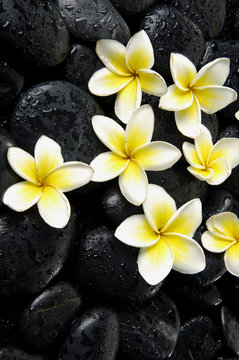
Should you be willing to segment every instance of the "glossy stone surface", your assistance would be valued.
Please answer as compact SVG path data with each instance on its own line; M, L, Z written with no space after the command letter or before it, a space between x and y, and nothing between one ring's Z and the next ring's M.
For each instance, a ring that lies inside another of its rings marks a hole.
M6 61L0 61L0 108L10 104L16 97L20 92L22 89L24 83L24 79L23 76L18 73L11 66L10 67Z
M11 346L7 347L4 347L0 348L0 359L3 360L47 360L47 357L43 355L40 355L27 352L17 347Z

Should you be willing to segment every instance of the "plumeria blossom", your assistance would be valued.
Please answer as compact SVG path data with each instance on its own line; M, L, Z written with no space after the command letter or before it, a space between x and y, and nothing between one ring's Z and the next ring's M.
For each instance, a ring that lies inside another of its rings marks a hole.
M198 72L192 62L186 57L180 54L175 53L171 53L170 62L170 67L173 80L175 84L169 86L166 94L162 96L159 103L159 107L166 110L175 112L175 118L176 124L180 132L186 136L192 138L199 137L201 120L201 110L208 114L212 114L225 107L229 104L237 99L237 93L232 89L228 87L222 86L225 82L229 73L230 60L227 58L219 58L203 66Z
M239 112L238 110L235 114L236 119L239 120Z
M239 138L223 138L213 145L211 134L209 130L203 125L201 125L201 131L199 136L194 139L194 145L185 141L182 148L185 158L190 165L187 169L190 173L200 180L205 181L211 185L218 185L225 181L231 175L231 170L239 164Z
M161 75L151 69L154 63L154 54L151 42L145 31L141 30L132 36L126 47L116 40L107 39L99 40L96 45L96 52L103 63L105 67L95 72L91 78L88 85L91 92L96 95L101 96L107 96L117 93L115 105L115 113L122 122L127 123L134 110L141 105L142 91L159 97L167 91L167 87L164 80Z
M153 184L149 184L147 197L143 205L144 214L136 215L131 216L121 223L116 230L115 235L119 240L128 245L140 248L137 261L140 274L149 284L154 285L158 283L164 279L172 269L187 274L193 274L202 271L205 267L205 258L203 250L200 246L192 237L202 220L202 212L200 199L193 199L182 206L177 210L174 199L161 187Z
M125 130L116 122L108 117L97 115L92 118L93 129L98 137L111 151L105 152L97 156L90 164L94 170L92 181L100 182L109 180L119 176L119 182L120 190L127 200L135 205L140 205L145 200L148 187L148 182L145 170L150 170L155 171L168 169L176 163L181 156L181 152L174 146L166 142L160 141L150 142L152 137L154 126L154 114L152 108L148 105L143 105L134 112L127 125Z
M73 190L86 184L91 180L93 173L93 169L88 165L81 162L72 161L64 163L60 146L53 140L43 135L40 137L35 146L34 154L35 158L25 151L17 147L12 147L8 149L7 157L10 165L17 174L25 180L15 184L7 189L3 197L3 202L12 209L18 212L25 211L37 203L39 212L44 221L51 226L57 228L63 228L69 220L71 211L69 202L63 193L69 191Z
M239 277L239 219L234 213L230 212L222 212L222 213L212 216L207 220L206 225L208 230L203 233L201 238L202 244L206 250L216 253L220 253L225 252L224 257L225 266L230 273L238 277Z

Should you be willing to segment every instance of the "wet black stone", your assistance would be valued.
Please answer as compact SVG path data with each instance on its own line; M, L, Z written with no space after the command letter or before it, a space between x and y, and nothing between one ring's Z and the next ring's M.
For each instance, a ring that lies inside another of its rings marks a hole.
M223 278L222 279L221 289L223 292L223 296L225 300L225 304L226 304L234 311L236 315L239 315L238 309L239 295L239 278L227 272Z
M58 340L63 338L80 309L81 303L81 297L77 291L69 284L65 282L59 282L46 290L36 298L33 301L29 306L24 309L20 317L19 328L20 326L20 332L23 339L34 348L39 349L44 349L56 344Z
M175 349L170 359L175 360L196 360L200 359L207 360L213 360L215 356L219 350L221 346L221 341L218 334L215 323L207 316L198 316L188 321L183 324L180 330L178 341Z
M7 189L9 187L18 181L19 179L18 175L13 171L9 165L7 158L7 151L9 147L16 146L16 142L12 139L10 134L6 131L2 129L1 131L0 129L0 204L2 204L2 198L4 193Z
M62 267L72 248L75 238L75 227L76 217L74 211L72 210L71 218L67 226L63 229L55 229L46 224L41 218L35 206L24 213L18 213L11 210L4 206L0 210L0 252L1 256L0 271L0 296L10 296L31 294L35 294L45 288L54 277L58 274Z
M96 308L84 312L81 316L74 324L69 334L61 348L57 357L56 360L79 360L77 359L86 360L114 360L117 354L119 339L119 324L117 316L112 310L101 307Z
M126 15L135 15L142 12L146 10L152 5L154 4L156 0L112 0L112 2L119 12L121 12Z
M47 67L54 67L63 61L69 50L69 34L65 24L57 6L54 2L50 2L43 0L38 1L20 0L2 0L0 8L0 39L2 47L2 53L5 53L12 57L17 56L17 61L22 61L23 64L30 64L34 66L46 68Z
M239 8L239 0L226 0L226 17L224 26L220 34L220 38L223 40L233 39L237 39L238 38L237 34L235 30L237 9Z
M1 347L0 350L0 359L3 360L47 360L47 357L43 355L33 354L21 349L17 347L11 346L7 346L9 347Z
M238 314L235 314L230 308L225 305L221 307L221 318L223 334L228 347L234 354L239 355L239 319Z
M62 14L71 34L75 36L78 39L94 42L101 39L114 39L126 44L130 37L130 31L127 24L109 0L97 0L93 1L89 0L73 1L70 4L68 0L58 0L59 7Z
M75 256L74 273L75 278L81 289L88 293L105 298L106 300L113 299L117 301L136 300L144 300L153 296L159 289L162 283L155 286L149 285L141 276L138 271L137 262L138 249L128 246L124 244L114 237L114 229L102 225L97 227L89 229L82 235L74 252Z
M95 51L89 47L80 44L76 44L72 47L71 51L66 60L65 67L65 80L71 83L88 91L88 83L90 78L96 70L101 69L104 65L98 57Z
M13 68L8 65L6 61L1 60L0 63L0 108L10 104L16 97L20 92L23 86L24 80L23 76L17 73Z
M140 305L132 306L127 308L119 309L118 313L120 321L120 351L123 355L123 358L139 360L155 360L168 358L173 351L177 341L180 325L179 315L176 307L173 301L163 293L159 292L154 298L147 301Z
M203 205L203 221L206 221L210 216L215 215L219 213L227 211L231 211L231 210L233 206L233 197L231 193L227 191L220 188L210 188L207 194L205 201Z
M180 53L188 57L196 66L199 65L201 59L204 53L205 46L204 45L204 38L200 29L194 23L175 8L158 4L146 13L140 24L140 28L144 29L148 35L152 43L154 50L155 61L154 68L157 71L163 76L171 80L171 76L169 64L170 56L171 52Z

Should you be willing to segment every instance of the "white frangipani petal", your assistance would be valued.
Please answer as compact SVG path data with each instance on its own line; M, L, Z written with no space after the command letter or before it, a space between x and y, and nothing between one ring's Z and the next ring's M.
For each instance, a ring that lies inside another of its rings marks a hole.
M192 138L196 138L200 133L201 117L201 113L199 104L196 98L197 97L194 97L194 101L190 107L184 110L178 111L175 112L175 119L177 127L182 134L188 137Z
M224 257L225 264L227 269L231 274L236 276L239 277L239 243L237 243L237 244L230 247L226 250Z
M165 94L160 98L159 107L165 110L170 111L180 111L188 108L192 105L193 101L193 94L190 90L186 91L184 91L179 88L175 85L168 86L168 90L166 94Z
M15 147L10 147L8 150L7 155L8 161L12 169L22 178L35 184L39 184L36 167L34 159L30 154L23 150L19 148Z
M233 241L232 240L224 239L215 235L210 232L212 231L206 231L202 234L201 239L201 240L203 247L209 251L217 253L219 253L223 252L233 245Z
M160 97L161 96L167 92L167 87L163 77L156 72L152 70L146 69L141 69L143 70L138 70L137 74L142 91L152 95Z
M239 233L239 220L235 213L229 212L223 212L213 217L213 222L215 230L219 233L222 234L227 237L233 239L237 239L237 237Z
M128 66L132 71L136 71L142 69L151 69L154 63L154 56L153 49L152 45L148 36L144 30L141 30L132 36L128 43L126 47L126 62Z
M190 173L198 179L202 181L208 181L213 175L214 174L212 169L209 168L205 169L199 168L192 166L187 167L187 169Z
M181 54L175 53L171 53L170 60L170 66L172 77L177 87L184 91L187 91L190 85L197 73L196 69L194 65L188 58Z
M199 136L195 138L194 143L195 143L195 147L197 154L200 159L202 164L206 165L208 160L209 154L213 147L212 137L210 131L203 125L201 125L200 130L200 134Z
M190 143L186 142L184 142L182 148L184 156L188 163L193 167L199 169L204 169L204 166L196 151L196 149L194 145Z
M230 68L230 59L228 58L219 58L207 64L201 68L193 80L191 84L191 86L196 87L212 85L217 85L222 86L225 82L229 74Z
M217 142L213 147L209 155L209 162L215 161L216 159L220 158L224 158L228 160L232 169L238 165L239 163L239 139L237 138L223 138Z
M92 181L99 182L107 181L112 179L120 175L126 168L128 166L129 160L118 155L112 152L106 152L100 154L95 158L93 160L90 165L93 168L94 172L92 179Z
M239 112L238 110L235 114L236 119L239 120Z
M225 181L230 175L231 173L231 168L230 164L228 160L224 158L220 158L216 160L215 160L209 164L209 170L210 168L213 172L213 176L211 177L207 180L208 184L213 185L218 185Z

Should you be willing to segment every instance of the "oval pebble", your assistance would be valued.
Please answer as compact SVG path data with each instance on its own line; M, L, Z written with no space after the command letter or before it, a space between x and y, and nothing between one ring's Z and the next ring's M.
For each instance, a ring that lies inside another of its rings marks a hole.
M135 15L144 11L148 9L156 0L143 0L145 1L139 0L112 0L112 2L119 12L121 12L126 15Z
M223 305L221 309L221 318L223 334L226 341L228 347L234 354L239 355L239 320L238 316L235 312L225 305Z

